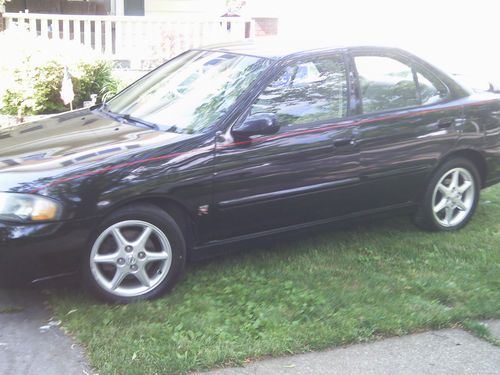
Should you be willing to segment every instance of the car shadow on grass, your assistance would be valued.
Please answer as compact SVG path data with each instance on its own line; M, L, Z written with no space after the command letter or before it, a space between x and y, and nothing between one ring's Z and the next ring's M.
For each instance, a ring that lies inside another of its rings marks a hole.
M212 252L207 257L188 262L186 276L217 264L221 267L242 263L254 259L265 258L271 256L281 256L286 257L303 256L305 251L311 251L327 243L333 243L358 238L360 234L367 235L371 233L390 232L396 232L402 236L422 231L414 226L409 218L404 216L389 217L381 216L364 218L360 220L344 222L289 232L259 239L254 239L222 247ZM343 247L338 250L343 252Z

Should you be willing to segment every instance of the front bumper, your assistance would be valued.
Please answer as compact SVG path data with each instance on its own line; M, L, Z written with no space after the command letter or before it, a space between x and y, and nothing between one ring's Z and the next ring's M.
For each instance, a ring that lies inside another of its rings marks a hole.
M0 222L0 283L9 280L31 280L77 269L80 259L88 244L95 220L89 219L87 220L70 220L62 222L20 225Z

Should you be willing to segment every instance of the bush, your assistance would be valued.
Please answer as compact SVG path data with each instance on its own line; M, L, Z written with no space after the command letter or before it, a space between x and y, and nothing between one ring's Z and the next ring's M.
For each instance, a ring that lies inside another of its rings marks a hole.
M20 108L22 115L30 115L56 113L68 110L68 106L65 106L61 98L60 94L63 77L64 66L56 61L50 61L40 65L31 63L30 59L20 67L14 70L14 86L6 89L3 98L3 106L2 110L5 114L16 115ZM76 66L77 72L70 71L75 97L73 104L74 108L82 107L84 101L90 100L90 94L98 94L98 102L105 96L116 94L119 85L118 81L112 77L112 66L104 61L97 61L93 63L80 63Z
M99 101L116 93L122 85L113 75L111 63L102 60L94 52L79 44L60 41L35 38L24 30L8 30L0 34L0 45L2 45L2 53L10 58L0 61L0 112L10 115L16 115L20 112L24 115L51 114L68 110L69 106L64 105L60 94L64 72L64 66L68 67L71 76L75 98L73 102L74 108L82 107L84 101L90 100L91 94L97 94Z
M122 83L113 77L112 72L112 64L104 61L98 61L94 63L83 63L78 66L82 73L79 79L72 78L75 95L75 102L79 106L83 105L84 101L89 100L91 94L98 94L98 102L99 102L116 94L121 89Z

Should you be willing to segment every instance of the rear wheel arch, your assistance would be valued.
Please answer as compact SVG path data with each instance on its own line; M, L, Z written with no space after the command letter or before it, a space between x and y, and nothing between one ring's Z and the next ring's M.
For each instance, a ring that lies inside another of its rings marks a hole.
M486 160L485 158L479 151L471 149L463 149L454 151L444 157L434 169L435 170L439 169L442 165L450 160L458 158L463 158L468 160L474 164L478 171L480 176L481 187L483 187L487 179L488 170Z
M478 151L470 149L461 149L459 150L455 150L447 154L438 161L429 171L424 180L425 182L425 187L427 187L435 173L446 163L451 160L463 158L473 163L479 173L481 188L484 187L485 183L487 179L487 165L485 157ZM415 201L418 205L424 197L425 188L415 196Z
M413 216L414 223L420 228L430 230L456 230L461 228L467 224L475 212L481 188L481 176L477 166L474 161L460 153L451 154L440 163L432 173L427 183L421 199ZM455 181L451 176L453 174L457 176ZM446 221L442 216L446 212ZM439 186L444 187L444 190L438 187ZM469 181L468 185L465 183ZM448 219L448 212L450 216Z

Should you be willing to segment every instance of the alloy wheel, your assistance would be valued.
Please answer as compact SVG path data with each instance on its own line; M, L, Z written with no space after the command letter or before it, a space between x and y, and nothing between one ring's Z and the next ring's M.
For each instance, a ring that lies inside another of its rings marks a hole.
M168 273L172 262L172 251L170 243L164 232L154 225L145 221L135 220L128 220L113 224L103 231L95 241L90 254L90 269L93 276L98 285L107 292L120 297L136 297L149 292L154 289L164 280Z
M475 188L474 179L472 175L466 168L454 168L446 172L439 180L434 189L432 199L432 212L435 220L443 227L453 227L462 223L468 216L474 206Z

